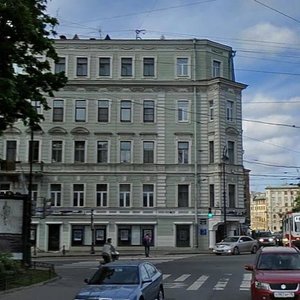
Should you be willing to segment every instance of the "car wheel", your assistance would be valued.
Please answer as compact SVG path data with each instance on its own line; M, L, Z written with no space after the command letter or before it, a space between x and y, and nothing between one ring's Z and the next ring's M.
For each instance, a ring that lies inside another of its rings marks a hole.
M162 287L161 286L157 296L156 300L163 300L164 298L164 292Z
M240 253L240 252L238 248L239 247L235 247L233 250L233 255L239 255Z
M253 246L252 250L251 251L252 254L256 254L257 250L258 250L257 247L258 246Z

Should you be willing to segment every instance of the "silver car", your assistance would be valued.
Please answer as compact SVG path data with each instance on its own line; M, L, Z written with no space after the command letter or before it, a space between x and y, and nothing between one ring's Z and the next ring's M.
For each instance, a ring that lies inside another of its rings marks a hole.
M227 254L237 255L241 253L242 252L250 252L254 254L256 253L259 247L258 241L248 236L229 236L214 246L213 251L216 255Z

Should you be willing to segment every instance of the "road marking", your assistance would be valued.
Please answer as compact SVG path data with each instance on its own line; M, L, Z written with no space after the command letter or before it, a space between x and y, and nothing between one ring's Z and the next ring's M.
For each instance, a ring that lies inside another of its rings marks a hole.
M172 275L170 274L163 274L163 280L164 280Z
M240 290L249 290L251 285L251 280L252 274L248 273L247 273L243 275L243 279L240 286Z
M228 277L226 278L221 278L214 287L213 289L216 290L224 290L224 289L228 283L229 279Z
M184 274L182 275L173 281L177 282L180 282L185 281L189 276L190 278L191 274Z
M198 290L204 283L208 278L208 276L204 275L201 276L191 285L186 289L188 290Z

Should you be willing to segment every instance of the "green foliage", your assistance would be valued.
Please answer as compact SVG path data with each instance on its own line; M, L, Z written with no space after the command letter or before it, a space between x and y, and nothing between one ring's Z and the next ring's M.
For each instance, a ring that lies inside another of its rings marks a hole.
M294 202L294 206L292 210L294 212L300 212L300 195L298 195L295 200Z
M19 119L23 121L25 125L32 125L37 123L44 118L37 114L36 110L32 106L29 100L39 101L44 109L49 109L46 100L46 96L53 96L53 92L64 86L67 80L63 73L56 74L52 74L50 68L49 59L57 61L57 55L53 45L53 41L49 37L55 35L54 27L58 24L57 19L50 17L45 13L47 0L0 0L0 93L0 132ZM45 61L40 61L37 56L46 58ZM23 70L17 73L16 67Z
M20 269L20 264L16 261L13 258L11 253L0 253L0 275L4 273L10 272L15 273Z

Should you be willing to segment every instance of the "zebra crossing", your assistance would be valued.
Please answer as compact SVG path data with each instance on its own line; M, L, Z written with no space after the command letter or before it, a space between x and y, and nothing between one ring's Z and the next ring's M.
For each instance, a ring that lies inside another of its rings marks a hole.
M174 275L170 274L163 274L164 285L165 289L184 289L187 291L195 291L200 290L202 286L206 284L210 281L209 285L212 285L212 289L216 291L223 291L228 285L231 280L238 284L240 291L249 291L251 283L251 273L244 273L242 277L238 279L236 276L232 276L232 274L228 274L220 274L220 276L217 280L212 278L207 274L203 274L195 278L192 277L195 275L189 274L183 274L174 277Z

